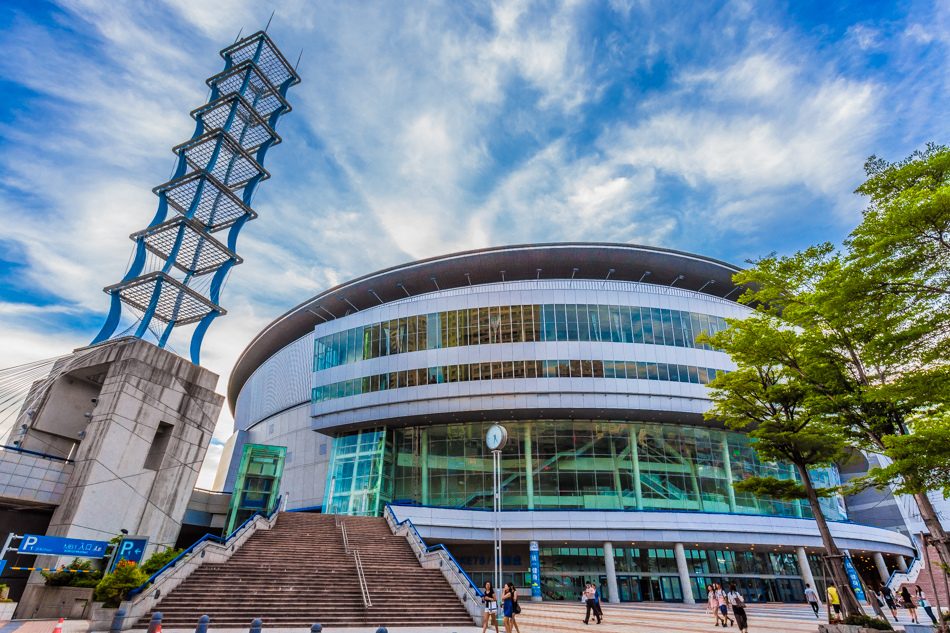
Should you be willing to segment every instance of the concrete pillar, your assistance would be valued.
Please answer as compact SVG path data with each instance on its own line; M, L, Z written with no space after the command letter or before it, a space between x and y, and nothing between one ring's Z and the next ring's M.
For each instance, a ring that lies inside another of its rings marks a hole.
M882 554L878 552L873 553L873 557L875 564L883 582L887 582L890 576L890 572L888 571L887 566Z
M613 471L613 479L614 489L617 501L616 506L617 509L623 509L623 489L620 474L617 454L613 438L609 438L609 442Z
M906 559L902 556L899 555L895 557L898 569L898 571L903 572L908 572L908 567L906 561Z
M674 543L674 553L682 590L683 598L685 604L695 604L695 600L692 592L692 588L690 580L689 570L686 559L684 545L681 543Z
M531 430L531 426L526 423L523 442L525 457L525 469L527 504L527 509L531 510L534 509L534 495L533 462Z
M722 453L723 465L725 473L727 493L730 512L736 513L736 500L731 468L731 460L728 443L728 436L723 432L722 447Z
M604 557L607 581L608 594L608 601L611 603L620 603L619 591L615 569L614 552L612 543L608 542L604 542L603 546L604 552Z
M641 480L639 460L638 449L638 436L635 434L630 437L630 443L632 463L635 495L636 503L636 509L641 510L643 507Z
M796 548L796 552L801 574L804 583L809 584L819 597L819 604L821 601L821 593L817 587L807 558L807 554L805 548L800 546Z

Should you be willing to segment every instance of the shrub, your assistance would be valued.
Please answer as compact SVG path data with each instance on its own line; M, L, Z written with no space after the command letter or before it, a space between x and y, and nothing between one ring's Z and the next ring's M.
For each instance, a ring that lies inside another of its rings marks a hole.
M852 615L844 620L844 624L860 626L866 628L885 631L892 631L894 630L889 622L866 615Z
M130 561L121 561L116 566L113 573L107 575L97 584L94 594L94 600L105 602L105 608L113 608L118 607L120 602L124 599L127 592L142 585L149 578L136 564Z
M163 551L153 553L141 566L141 571L148 577L150 577L182 553L182 549L167 548Z
M46 579L45 585L50 586L93 587L102 579L102 573L98 571L74 571L77 570L92 570L92 561L75 558L69 565L65 565L55 572L41 572Z

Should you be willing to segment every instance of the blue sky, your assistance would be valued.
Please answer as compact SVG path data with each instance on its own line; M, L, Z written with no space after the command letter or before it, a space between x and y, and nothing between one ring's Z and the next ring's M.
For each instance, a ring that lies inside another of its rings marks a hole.
M640 1L499 2L211 1L25 0L4 3L0 23L0 367L58 355L90 342L104 319L109 300L101 289L123 277L133 247L127 235L148 225L158 203L150 189L169 179L174 161L170 148L190 137L194 125L187 113L207 100L205 78L223 69L219 49L262 26L277 9L269 33L292 61L301 53L302 83L289 93L294 110L279 125L284 142L269 151L266 166L273 176L260 186L254 205L261 217L244 228L238 250L246 262L234 270L221 297L229 314L215 322L205 340L202 363L221 375L220 392L241 349L272 319L308 297L349 278L414 259L482 246L543 241L590 240L647 244L690 251L737 263L775 251L785 254L821 240L839 242L859 220L863 201L851 192L862 182L864 160L872 153L895 161L929 141L946 142L950 88L950 4L935 2L664 2ZM199 484L207 486L232 422L225 411ZM188 330L171 345L186 351Z

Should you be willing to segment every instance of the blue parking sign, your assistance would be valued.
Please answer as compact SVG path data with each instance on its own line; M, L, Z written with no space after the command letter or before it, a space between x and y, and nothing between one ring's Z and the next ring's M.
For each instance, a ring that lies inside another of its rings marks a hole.
M138 536L125 536L117 546L110 569L110 573L119 562L126 560L139 564L144 556L144 553L148 543L148 537Z

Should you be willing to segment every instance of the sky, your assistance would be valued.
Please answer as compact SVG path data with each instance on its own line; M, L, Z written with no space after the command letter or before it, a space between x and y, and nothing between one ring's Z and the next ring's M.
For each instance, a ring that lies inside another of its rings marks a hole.
M775 252L787 255L817 242L841 242L860 220L865 201L851 192L864 181L863 163L871 155L897 161L931 141L945 143L950 115L950 2L802 1L789 2L633 0L541 2L502 0L497 2L181 0L5 0L0 18L0 368L62 355L91 342L104 321L109 301L101 289L123 278L134 246L128 235L147 226L158 207L152 188L169 180L175 163L171 148L191 137L195 125L188 113L207 101L206 78L224 69L218 50L272 22L267 32L292 62L298 60L302 82L288 93L292 109L277 128L284 141L269 151L265 166L273 176L260 185L253 205L260 217L243 228L237 250L245 262L233 270L220 300L228 313L211 326L202 349L202 364L221 376L217 391L223 394L237 356L260 330L286 310L347 279L416 259L493 245L582 240L644 244L692 252L739 264ZM208 488L234 421L225 406L197 485ZM171 348L186 355L191 328L172 336Z

